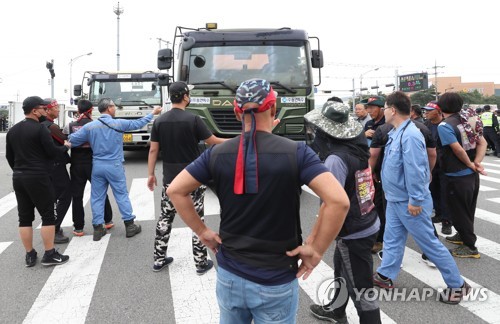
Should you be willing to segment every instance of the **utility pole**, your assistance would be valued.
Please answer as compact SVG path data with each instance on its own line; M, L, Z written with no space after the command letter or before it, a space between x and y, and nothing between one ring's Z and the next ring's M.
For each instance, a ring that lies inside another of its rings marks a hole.
M437 69L439 68L443 68L446 66L437 66L437 63L435 59L435 63L433 67L430 67L434 69L434 74L433 72L434 77L435 95L435 99L437 102L438 98L438 86L437 73L438 75Z
M157 38L159 46L159 50L163 49L162 48L162 42L166 44L166 45L168 49L171 42L169 41L167 41L161 38Z
M120 15L123 14L124 10L123 7L120 7L120 3L118 1L118 5L115 7L114 8L114 12L117 16L117 71L120 71L120 58L119 43L120 35L119 31L120 21Z

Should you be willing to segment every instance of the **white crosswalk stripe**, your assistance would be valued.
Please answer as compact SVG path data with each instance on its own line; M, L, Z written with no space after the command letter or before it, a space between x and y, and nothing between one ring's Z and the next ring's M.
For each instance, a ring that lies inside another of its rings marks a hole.
M92 235L72 239L63 252L72 258L66 265L53 268L43 268L39 265L33 269L47 273L44 283L40 288L32 292L31 304L18 320L24 323L84 323L88 321L96 285L102 273L101 269L105 259L113 257L112 244L119 232L116 228L98 242L92 242ZM177 323L219 323L219 310L215 294L216 278L216 271L212 270L202 276L196 275L191 246L191 231L182 222L172 229L168 252L169 256L174 257L174 261L167 269L156 275L163 280L168 281L171 297L171 318L159 320L160 322ZM497 308L500 303L500 293L494 284L491 288L487 281L489 278L476 277L470 274L464 279L476 289L487 287L489 297L484 301L463 301L457 309L474 315L477 319L489 323L500 323L500 313ZM476 209L476 218L490 225L497 230L500 223L500 214L490 206L500 202L500 198L493 196L500 188L500 160L495 160L484 164L488 167L489 176L481 176L481 181L492 185L491 187L482 185L481 190L482 199L493 203ZM146 178L134 178L129 190L133 208L139 222L154 222L159 212L158 196L146 188ZM424 264L418 251L406 246L403 268L401 272L435 290L446 287L439 271ZM306 281L299 279L301 289L310 299L306 303L318 303L317 296L318 287L324 280L334 278L332 259L324 259ZM477 245L480 253L496 265L500 258L500 242L482 236L478 234ZM11 249L21 250L23 246L13 230L8 238L0 237L0 266L6 266L5 257ZM0 222L17 217L15 194L10 193L0 199ZM209 188L205 197L205 216L210 217L218 217L220 210L218 199ZM391 308L392 303L381 303L381 315L383 323L409 322L401 319L401 314ZM347 308L347 315L350 323L359 323L359 319L351 300ZM63 227L72 227L71 208L63 221ZM84 195L84 205L88 207L90 196L90 183L88 183ZM153 235L150 231L139 235L151 238L145 243L152 246ZM303 195L315 195L308 187L303 186ZM405 285L400 276L396 283L396 287ZM442 237L440 224L436 224L436 228ZM152 258L147 267L151 272ZM473 262L484 262L482 258ZM165 307L165 301L158 301ZM457 259L457 264L464 260ZM312 317L308 317L313 324ZM145 289L139 285L139 289Z

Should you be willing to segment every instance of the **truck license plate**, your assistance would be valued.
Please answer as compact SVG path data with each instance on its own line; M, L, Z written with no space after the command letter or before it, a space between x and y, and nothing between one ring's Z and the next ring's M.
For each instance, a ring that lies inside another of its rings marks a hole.
M123 141L126 142L132 142L132 134L123 134Z

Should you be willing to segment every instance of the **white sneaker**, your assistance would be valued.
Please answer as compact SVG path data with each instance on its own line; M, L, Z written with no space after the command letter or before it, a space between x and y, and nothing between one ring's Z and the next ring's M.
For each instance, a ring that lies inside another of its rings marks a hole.
M430 267L435 268L436 268L436 265L428 259L426 255L424 254L422 254L421 257L424 263Z

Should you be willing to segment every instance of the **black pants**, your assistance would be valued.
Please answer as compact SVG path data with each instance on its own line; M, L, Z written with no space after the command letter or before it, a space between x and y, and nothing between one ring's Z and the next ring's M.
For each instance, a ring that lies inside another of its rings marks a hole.
M79 164L73 163L70 168L71 178L71 190L73 202L72 207L73 221L75 230L81 230L84 228L85 218L83 202L83 196L87 181L91 181L92 168L92 164ZM106 196L105 205L104 218L106 223L111 222L112 218L112 209L109 200L108 196Z
M447 201L450 214L452 217L452 221L455 228L459 234L464 244L474 250L477 238L474 232L474 220L478 194L479 192L479 173L474 173L469 175L455 177L451 176L447 176Z
M381 182L374 182L375 191L374 202L380 221L380 227L376 240L376 242L383 242L383 238L384 234L386 219L385 214L386 204L387 204L383 190Z
M446 185L446 180L447 178L440 168L435 168L432 172L432 180L429 186L433 202L433 206L435 211L435 215L450 223L452 223L451 217L447 208L447 202L445 197L447 196Z
M483 134L489 146L494 150L494 154L497 155L500 151L499 149L500 147L498 135L493 127L484 127L483 130Z
M364 238L350 240L336 239L336 246L334 254L334 270L336 279L340 277L344 279L350 296L355 305L361 324L367 323L372 324L381 323L380 312L377 298L373 298L373 283L372 279L373 269L373 259L371 253L371 249L376 239L377 233ZM347 298L344 304L334 309L334 314L340 317L346 314L345 310L349 300ZM360 292L364 289L366 290L360 295L358 301L354 289ZM336 294L333 301L339 296ZM336 293L341 291L336 289Z
M42 226L55 225L56 221L54 213L54 196L53 187L49 175L39 175L19 176L13 175L13 186L16 196L19 220L19 227L31 227L35 217L34 209L36 208L42 219Z
M72 197L70 187L71 189L70 178L66 168L66 164L62 163L56 162L52 170L51 174L51 178L54 191L54 206L56 219L56 232L59 230L65 216L70 206Z

